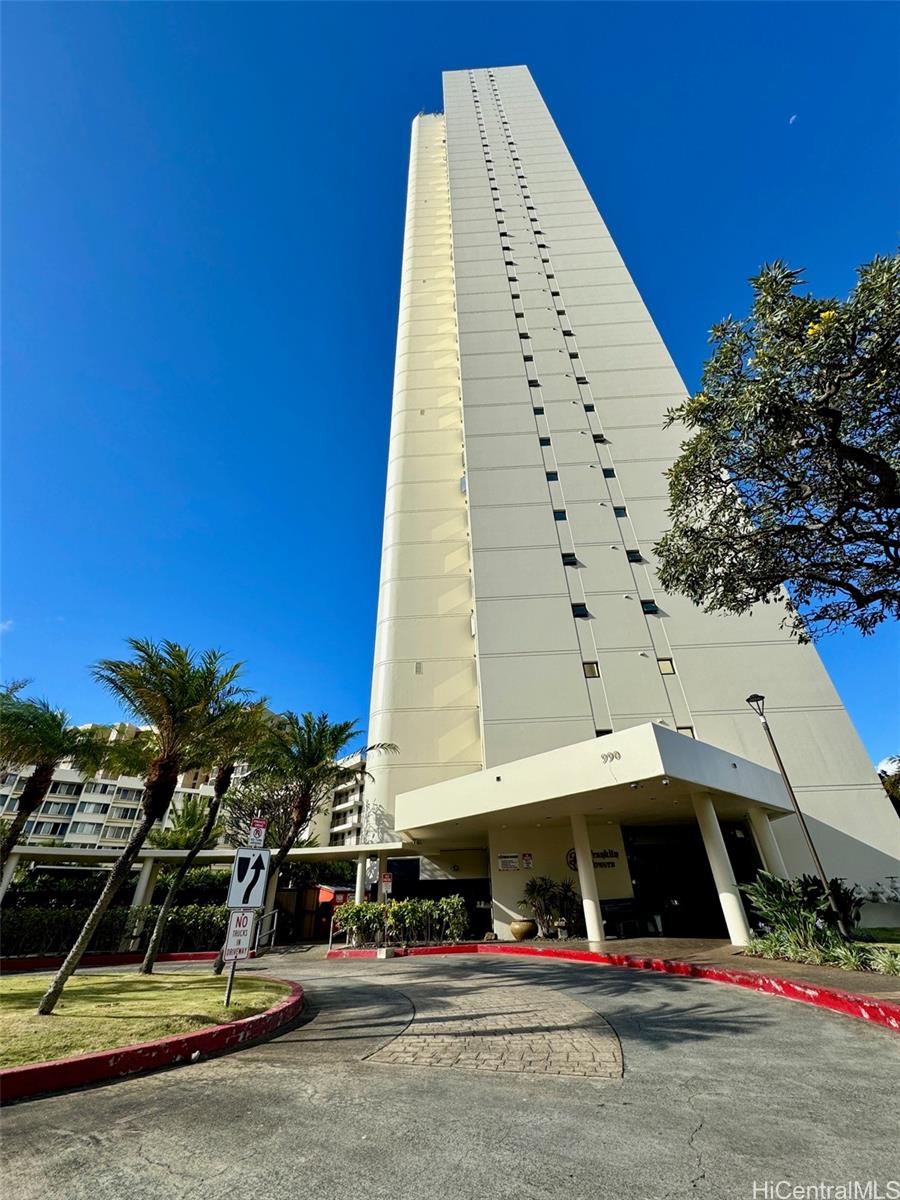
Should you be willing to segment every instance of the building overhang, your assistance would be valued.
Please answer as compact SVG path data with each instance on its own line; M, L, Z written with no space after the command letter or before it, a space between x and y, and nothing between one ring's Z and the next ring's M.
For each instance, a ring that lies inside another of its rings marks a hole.
M112 863L121 856L123 848L119 846L107 848L89 848L42 845L16 845L13 852L20 861L38 861L48 864L98 865ZM416 853L407 843L392 841L358 846L308 846L293 848L287 855L287 862L317 860L358 859L360 855L398 855ZM138 853L137 862L141 864L151 858L161 866L175 866L189 853L186 849L159 849L145 845ZM236 849L227 845L198 852L195 861L198 866L207 866L232 863Z
M740 819L756 806L775 818L789 814L792 809L779 773L653 722L601 737L539 754L398 795L393 826L398 833L425 843L488 835L491 830L518 825L533 827L566 823L573 813L585 814L589 819L620 824L669 824L695 820L690 797L698 792L710 794L720 818Z

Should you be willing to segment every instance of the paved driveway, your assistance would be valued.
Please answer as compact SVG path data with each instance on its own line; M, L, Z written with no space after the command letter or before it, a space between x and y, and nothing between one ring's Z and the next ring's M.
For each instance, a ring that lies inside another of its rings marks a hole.
M21 1104L3 1113L3 1149L18 1200L294 1199L337 1200L613 1198L711 1197L715 1200L754 1200L753 1182L788 1180L796 1184L898 1178L897 1092L900 1039L883 1029L779 999L708 982L600 966L529 960L456 957L325 963L287 955L267 965L308 988L305 1021L281 1038L230 1056L90 1090Z

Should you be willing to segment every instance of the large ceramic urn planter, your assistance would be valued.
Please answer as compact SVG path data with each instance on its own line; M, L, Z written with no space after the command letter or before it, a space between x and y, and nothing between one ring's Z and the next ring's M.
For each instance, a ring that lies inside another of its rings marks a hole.
M536 937L538 932L537 924L534 920L526 919L515 919L510 924L510 931L513 937L517 941L529 940Z

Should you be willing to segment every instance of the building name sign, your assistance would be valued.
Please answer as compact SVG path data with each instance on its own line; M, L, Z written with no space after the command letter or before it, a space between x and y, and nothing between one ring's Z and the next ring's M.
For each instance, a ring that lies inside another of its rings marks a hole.
M518 854L498 854L498 869L501 871L515 871L519 870L520 861Z
M619 858L619 851L614 849L592 850L593 865L595 869L614 869ZM573 871L577 870L577 858L575 848L570 848L566 855L567 866Z

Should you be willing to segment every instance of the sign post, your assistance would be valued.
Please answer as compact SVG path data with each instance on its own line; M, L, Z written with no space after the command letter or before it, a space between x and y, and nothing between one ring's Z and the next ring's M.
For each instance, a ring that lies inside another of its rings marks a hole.
M231 963L226 988L224 1006L228 1007L230 1003L237 961L249 957L254 923L254 913L250 911L235 909L230 913L223 960Z
M381 876L382 888L384 896L389 897L392 893L392 885L393 877L391 872L383 872Z
M254 919L254 911L264 905L271 854L269 850L251 847L237 849L234 858L226 905L231 909L223 958L224 962L230 962L224 1002L225 1007L230 1006L237 961L249 957ZM265 827L261 834L265 837Z

